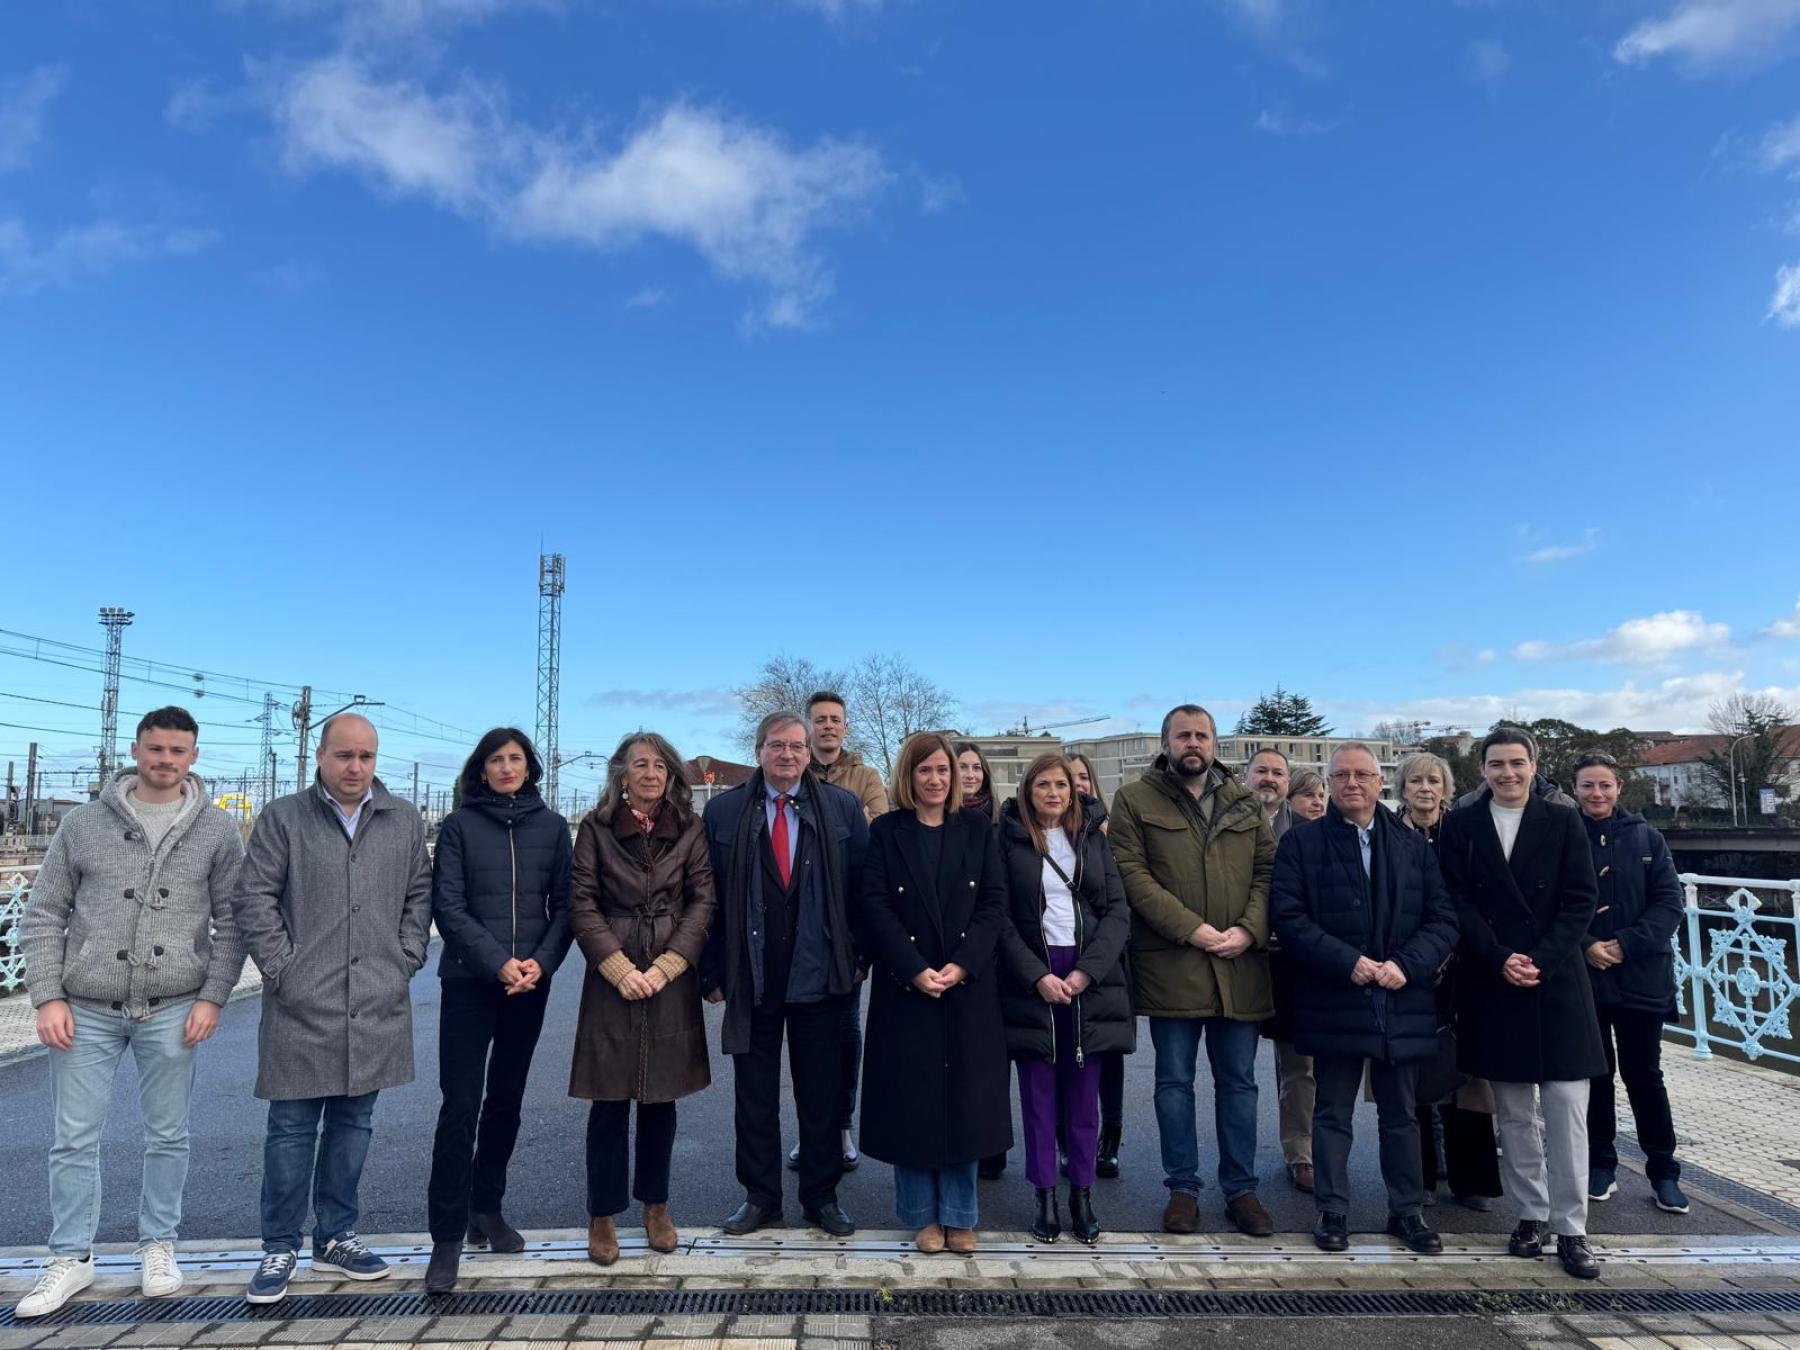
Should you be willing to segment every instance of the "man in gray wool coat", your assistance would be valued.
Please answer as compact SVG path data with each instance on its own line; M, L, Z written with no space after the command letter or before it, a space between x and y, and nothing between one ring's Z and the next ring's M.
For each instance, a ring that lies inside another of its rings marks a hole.
M256 1096L269 1102L261 1204L263 1260L246 1291L250 1303L275 1303L284 1296L297 1259L310 1194L314 1202L312 1266L337 1276L370 1281L388 1275L389 1267L357 1239L358 1187L371 1140L375 1103L380 1090L410 1082L414 1075L409 981L426 961L430 927L431 870L422 819L411 805L392 796L375 776L377 729L362 715L345 713L327 720L320 733L315 784L265 807L252 831L234 908L243 943L264 977Z

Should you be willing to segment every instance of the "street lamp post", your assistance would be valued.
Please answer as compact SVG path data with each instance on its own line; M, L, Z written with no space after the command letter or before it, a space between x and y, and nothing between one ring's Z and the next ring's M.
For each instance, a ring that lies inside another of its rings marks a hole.
M1754 732L1739 737L1731 745L1728 751L1728 795L1730 796L1734 827L1739 825L1739 775L1735 765L1735 751L1743 741L1756 738ZM1743 823L1747 826L1747 800L1744 807L1745 819Z

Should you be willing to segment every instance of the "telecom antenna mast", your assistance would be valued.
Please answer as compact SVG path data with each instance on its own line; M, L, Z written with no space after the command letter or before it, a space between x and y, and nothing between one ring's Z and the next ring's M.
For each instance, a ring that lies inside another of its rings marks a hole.
M552 810L557 809L558 769L558 733L562 597L566 583L566 563L563 553L540 554L539 571L538 653L536 699L536 740L545 775L544 795Z
M99 622L106 630L105 674L101 710L101 730L98 751L98 779L100 790L104 791L118 765L116 745L121 655L122 631L135 617L131 611L111 606L99 609Z

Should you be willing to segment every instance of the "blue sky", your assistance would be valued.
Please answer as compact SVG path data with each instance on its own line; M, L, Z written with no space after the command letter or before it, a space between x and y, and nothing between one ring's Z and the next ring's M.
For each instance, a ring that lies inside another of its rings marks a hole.
M126 652L188 667L365 694L465 729L532 716L539 543L568 555L563 748L601 748L640 723L666 729L687 753L732 753L730 691L777 649L830 665L897 650L952 691L973 728L1104 713L1108 729L1152 724L1171 701L1198 697L1227 719L1276 682L1308 694L1345 729L1396 714L1480 726L1504 712L1642 727L1700 727L1709 701L1738 688L1800 696L1794 392L1800 377L1800 0L1473 0L1352 7L1300 0L1127 0L1011 6L948 0L128 0L0 7L0 445L15 564L0 628L98 646L97 605L133 608ZM92 759L88 712L23 699L99 700L89 673L0 654L0 759L37 737L60 764ZM237 769L247 704L207 706L214 771ZM385 747L437 768L461 748L394 725Z

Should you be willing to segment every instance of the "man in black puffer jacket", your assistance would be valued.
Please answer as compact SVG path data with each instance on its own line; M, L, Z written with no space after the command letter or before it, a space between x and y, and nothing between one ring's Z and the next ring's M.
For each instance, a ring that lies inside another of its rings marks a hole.
M1576 763L1576 796L1592 851L1600 899L1583 944L1609 1073L1592 1081L1588 1104L1589 1200L1605 1201L1617 1192L1616 1113L1613 1069L1623 1078L1646 1163L1646 1172L1659 1208L1670 1213L1688 1213L1689 1203L1679 1187L1675 1128L1659 1061L1663 1024L1676 1018L1672 938L1684 915L1683 892L1666 841L1640 816L1617 808L1621 770L1611 756L1595 753L1582 756Z
M1335 750L1327 772L1331 802L1323 819L1294 824L1278 846L1271 896L1272 925L1295 968L1295 1047L1312 1057L1317 1090L1313 1129L1317 1246L1337 1252L1348 1248L1348 1164L1356 1096L1367 1061L1380 1121L1380 1163L1389 1203L1388 1231L1421 1253L1441 1251L1441 1241L1421 1217L1424 1195L1415 1098L1419 1067L1437 1054L1438 1017L1433 983L1457 941L1457 918L1432 849L1379 804L1382 775L1370 749L1351 742Z

